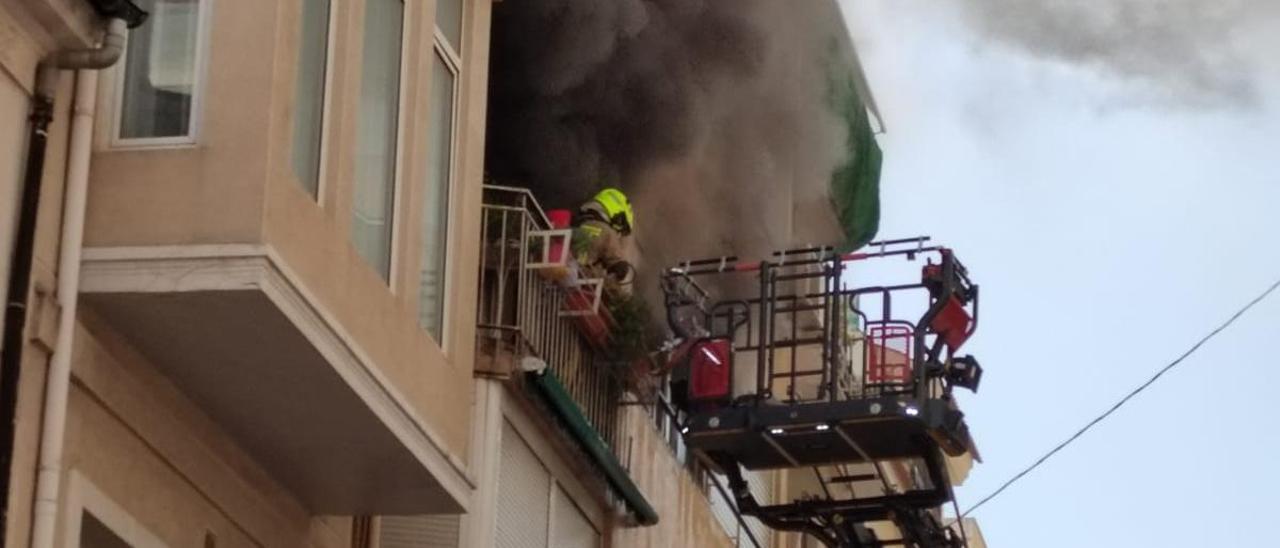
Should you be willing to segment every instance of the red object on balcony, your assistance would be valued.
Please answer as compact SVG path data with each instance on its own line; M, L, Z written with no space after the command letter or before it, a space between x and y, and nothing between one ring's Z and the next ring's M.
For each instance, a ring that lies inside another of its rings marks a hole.
M695 344L691 351L689 381L690 401L727 400L731 398L731 342L727 339L714 339Z
M972 318L958 298L950 296L943 307L930 323L929 328L940 336L952 353L956 351L966 342L969 337L972 324Z
M572 219L572 212L567 209L555 209L546 211L547 217L552 229L565 229L570 228ZM550 243L550 247L548 257L554 261L561 257L566 243L566 238L562 237L553 237Z
M547 217L553 229L562 229L571 227L572 213L569 209L553 209L547 211Z
M913 331L907 326L890 325L873 327L868 331L867 384L895 383L907 384L911 379L912 370L911 359L913 340Z

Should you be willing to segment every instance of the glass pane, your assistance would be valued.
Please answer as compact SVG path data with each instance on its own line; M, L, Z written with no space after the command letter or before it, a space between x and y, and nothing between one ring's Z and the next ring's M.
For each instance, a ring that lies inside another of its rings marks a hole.
M420 282L420 323L439 341L442 335L444 308L444 288L447 245L447 228L453 137L455 90L455 76L437 52L433 57L432 82L428 116L429 134L427 157L427 178L424 185L422 266Z
M79 544L80 548L132 548L130 544L125 541L89 512L82 512Z
M120 134L121 138L176 137L187 136L190 130L191 109L196 77L199 0L140 0L136 3L151 14L146 24L132 30L128 40Z
M455 53L461 54L461 44L460 39L462 24L462 15L463 7L462 0L437 0L436 19L436 24L446 38Z
M324 101L330 4L330 0L303 0L294 109L293 142L292 160L294 172L302 186L313 196L317 195L318 185L322 123Z
M398 107L399 99L401 39L404 5L402 0L366 0L362 63L362 80L359 104L355 191L353 210L352 238L359 252L385 279L389 279L394 195Z

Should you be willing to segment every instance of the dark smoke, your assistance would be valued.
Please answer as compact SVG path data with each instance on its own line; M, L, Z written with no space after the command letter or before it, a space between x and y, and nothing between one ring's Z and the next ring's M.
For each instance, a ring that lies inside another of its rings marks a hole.
M523 180L553 201L580 198L586 189L619 184L621 177L688 150L704 120L699 119L701 101L722 82L747 79L759 72L762 61L763 36L746 21L738 2L707 3L684 0L626 0L607 2L587 0L505 2L495 10L494 84L492 90L490 167L498 175Z
M826 202L832 169L847 158L844 127L828 103L829 70L840 44L849 43L834 1L722 0L510 0L495 4L487 155L486 165L492 180L533 188L546 205L570 208L605 184L620 186L631 195L638 215L636 241L649 268L705 255L739 253L750 256L797 243L837 243L801 241L797 238L835 239L840 235ZM793 223L797 207L826 211Z

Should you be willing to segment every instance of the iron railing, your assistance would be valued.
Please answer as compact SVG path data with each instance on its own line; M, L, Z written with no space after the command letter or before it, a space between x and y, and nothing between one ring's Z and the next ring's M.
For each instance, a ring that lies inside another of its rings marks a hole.
M594 428L604 439L616 456L620 457L618 404L622 390L595 351L579 332L576 318L563 314L567 284L529 266L538 250L533 243L538 232L553 229L545 212L528 189L486 185L484 191L479 279L478 334L482 357L505 360L516 366L525 358L538 358L558 377Z
M501 360L511 367L530 357L543 361L558 377L595 428L622 462L631 462L622 441L620 406L624 389L574 325L575 318L561 314L566 290L562 284L528 267L535 250L530 248L536 234L553 228L546 214L529 190L487 184L484 188L480 267L479 271L478 336L482 358L496 364ZM720 480L693 459L684 447L678 413L661 390L641 399L656 428L677 459L709 496L721 498L730 508L745 532L745 541L758 548L762 545L750 530L747 519L737 510L735 501ZM491 366L491 373L501 373Z

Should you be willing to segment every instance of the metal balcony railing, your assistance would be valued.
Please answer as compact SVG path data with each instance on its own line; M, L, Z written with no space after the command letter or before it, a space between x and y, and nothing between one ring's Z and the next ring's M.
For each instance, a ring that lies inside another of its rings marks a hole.
M479 371L502 375L519 371L522 363L531 358L542 361L552 371L619 462L631 462L629 442L631 433L621 431L624 387L598 358L596 349L579 331L582 316L564 310L565 297L572 288L555 268L546 267L555 254L541 247L554 244L554 227L530 190L486 184L483 203L478 318ZM694 461L684 447L678 415L660 389L658 393L639 398L676 459L684 465L698 484L729 507L751 546L761 546L748 527L748 520L737 509L734 500L719 480ZM523 375L510 375L517 380Z
M597 353L580 332L580 318L564 311L566 295L575 289L564 278L573 276L566 268L546 267L546 257L560 253L549 253L541 247L549 245L568 246L567 237L556 241L554 227L530 191L520 188L486 185L484 191L479 279L478 333L481 360L490 360L488 368L483 362L479 369L500 372L517 369L530 358L541 360L555 375L615 455L620 458L618 403L622 387L610 376L607 364L599 363Z

